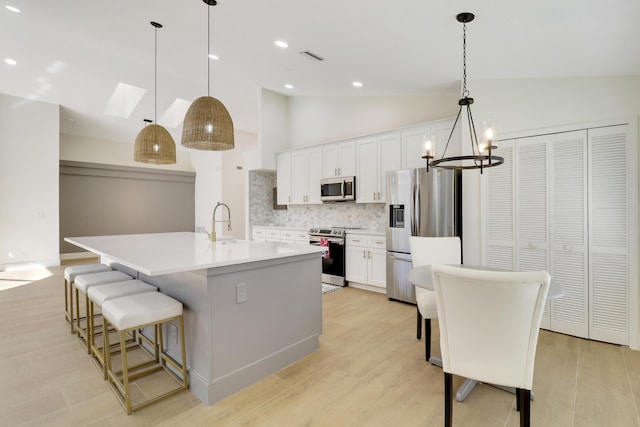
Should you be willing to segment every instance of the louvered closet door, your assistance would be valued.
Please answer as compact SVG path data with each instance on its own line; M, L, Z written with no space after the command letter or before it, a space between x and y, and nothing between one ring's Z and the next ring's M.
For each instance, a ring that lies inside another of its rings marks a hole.
M553 282L562 286L566 295L551 302L551 330L585 338L589 338L588 319L587 254L586 248L587 240L586 218L587 208L587 177L586 173L587 163L587 131L574 131L550 136L551 169L550 174L550 208L551 276Z
M548 234L548 187L547 136L539 136L517 140L516 186L517 262L517 269L523 271L544 270L549 271ZM549 304L545 304L542 327L549 328Z
M515 269L515 255L514 214L515 210L514 199L514 164L513 160L514 148L514 140L500 142L498 151L500 156L504 157L504 164L499 166L488 169L484 172L487 176L487 252L486 257L488 266L509 269Z
M628 190L627 136L628 125L588 130L589 149L590 187L589 213L590 227L590 253L589 266L590 288L590 338L624 345L628 344L628 327L629 319L628 296L629 270L628 249L629 245Z

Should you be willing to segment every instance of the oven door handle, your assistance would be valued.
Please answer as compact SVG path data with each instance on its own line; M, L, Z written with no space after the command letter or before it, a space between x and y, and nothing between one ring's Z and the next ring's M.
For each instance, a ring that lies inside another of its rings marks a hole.
M333 238L327 237L328 241L328 242L333 243L340 245L344 245L345 244L344 239ZM311 236L309 242L310 244L319 246L321 237L317 237Z

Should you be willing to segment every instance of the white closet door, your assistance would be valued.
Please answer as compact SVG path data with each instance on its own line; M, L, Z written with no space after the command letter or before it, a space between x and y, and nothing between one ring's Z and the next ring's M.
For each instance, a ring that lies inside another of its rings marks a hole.
M525 271L544 270L549 271L548 232L548 187L547 136L539 136L517 140L516 185L516 192L517 254L517 269ZM544 309L542 327L549 328L550 324L549 304Z
M627 157L628 125L610 127L588 130L590 180L589 184L590 254L589 260L590 298L591 304L589 308L590 330L590 338L624 345L628 344L629 309L628 304L629 262L628 258L629 238L628 174Z
M551 330L585 338L589 338L588 315L587 255L586 247L587 239L586 213L587 209L587 158L587 131L576 131L550 135L550 152L551 156L550 207L551 276L553 282L562 286L566 292L564 296L551 302Z
M514 140L500 141L498 153L504 158L504 164L484 171L487 175L487 252L486 257L488 266L509 269L515 269L515 253L514 214L515 210L514 201L515 190L514 185Z

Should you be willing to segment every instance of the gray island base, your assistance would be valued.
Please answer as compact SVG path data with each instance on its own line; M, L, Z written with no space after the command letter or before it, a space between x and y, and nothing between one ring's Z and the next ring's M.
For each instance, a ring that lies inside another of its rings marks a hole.
M99 255L101 262L128 273L159 288L164 293L179 300L184 304L185 328L190 389L204 404L212 404L298 361L319 348L319 336L322 331L321 282L321 255L317 247L276 242L239 242L233 241L211 242L203 241L202 235L193 233L164 233L160 234L66 238L65 240ZM174 357L180 354L175 328L170 324L165 332L165 345ZM176 256L172 265L160 261L171 257L172 251ZM142 250L149 251L145 256L139 255ZM187 265L193 260L192 269Z

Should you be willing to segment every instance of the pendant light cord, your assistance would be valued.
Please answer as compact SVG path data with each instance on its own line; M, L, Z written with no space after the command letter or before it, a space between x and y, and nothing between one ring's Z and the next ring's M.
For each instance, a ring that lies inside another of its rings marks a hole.
M154 123L157 124L157 39L158 27L154 25L155 29L154 52Z
M211 59L209 55L211 54L210 49L210 12L211 6L207 7L208 12L207 33L207 83L208 81L207 90L207 95L209 98L210 94L210 82L211 78L210 73L210 67Z

